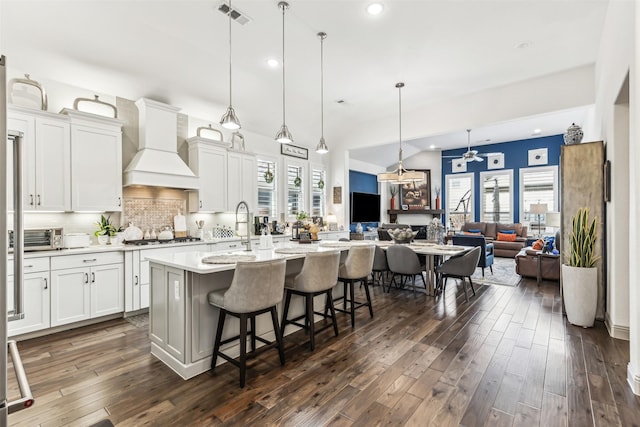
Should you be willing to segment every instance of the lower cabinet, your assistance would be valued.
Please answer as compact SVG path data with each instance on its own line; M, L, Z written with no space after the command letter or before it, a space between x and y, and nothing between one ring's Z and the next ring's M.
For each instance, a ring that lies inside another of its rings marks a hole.
M51 263L51 326L57 326L124 311L123 278L124 271L122 253L106 253L104 254L92 254L83 256L53 257Z
M8 322L8 335L12 336L48 328L50 327L50 297L49 270L46 271L33 273L25 273L23 283L23 308L24 318ZM10 311L14 309L13 292L13 286L14 276L9 276L7 283L7 306Z

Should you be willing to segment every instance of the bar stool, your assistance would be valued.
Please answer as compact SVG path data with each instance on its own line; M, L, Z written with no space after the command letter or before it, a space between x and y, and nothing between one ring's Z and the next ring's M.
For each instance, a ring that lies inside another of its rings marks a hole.
M246 361L248 357L253 357L258 354L256 350L256 339L267 345L257 350L261 352L272 347L277 347L281 365L285 364L283 341L277 317L276 305L282 301L286 264L286 259L273 260L256 262L238 262L229 288L208 293L208 303L220 310L214 344L211 366L212 373L216 367L217 357L219 356L240 368L240 387L245 387L246 369ZM256 335L255 316L270 311L272 320L276 341L270 342ZM223 340L222 335L227 314L239 318L240 322L240 328L239 335ZM239 361L220 351L220 346L239 339L240 350ZM251 353L247 354L246 349L248 332L250 335ZM247 320L251 321L251 329L247 332Z
M372 270L375 251L375 244L361 246L352 246L349 250L346 260L339 268L338 281L343 283L343 296L333 300L336 302L343 299L343 309L335 308L338 311L350 314L352 327L355 327L355 309L368 305L370 316L373 317L373 312L369 289L367 283ZM354 284L359 282L364 284L367 302L360 302L355 300L354 291ZM347 303L349 303L349 310L347 310Z
M335 337L339 334L333 305L332 290L337 283L340 253L336 251L307 253L300 273L285 276L285 289L286 295L283 318L280 332L284 336L286 324L292 324L308 330L310 341L310 350L314 352L315 344L315 334L333 326ZM305 313L292 319L287 319L292 295L299 295L305 298ZM314 297L326 293L325 312L314 312ZM328 324L318 329L315 328L315 314L332 319L332 324ZM329 317L326 311L327 306L331 312ZM306 323L297 323L304 318Z

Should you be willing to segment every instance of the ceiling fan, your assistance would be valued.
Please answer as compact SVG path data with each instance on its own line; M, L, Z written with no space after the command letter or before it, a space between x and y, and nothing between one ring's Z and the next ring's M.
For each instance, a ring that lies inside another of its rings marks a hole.
M500 154L498 153L484 153L480 154L477 150L472 150L470 146L470 135L471 129L467 129L468 141L468 147L467 151L460 156L442 156L445 158L451 158L458 159L465 162L475 161L480 162L484 161L483 157L487 157L491 155Z

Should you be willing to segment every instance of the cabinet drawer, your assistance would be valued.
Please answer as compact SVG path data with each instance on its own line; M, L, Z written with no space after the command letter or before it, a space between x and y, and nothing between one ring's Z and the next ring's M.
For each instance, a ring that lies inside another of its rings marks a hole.
M238 240L234 241L226 242L217 242L213 244L211 249L213 252L220 251L235 251L246 248L245 247L245 245L241 244L242 243Z
M25 258L23 261L23 270L25 274L34 272L49 271L49 257L42 257L40 258ZM14 271L13 258L8 263L7 271L9 276L14 275Z
M83 267L90 267L96 265L106 264L123 263L124 260L122 252L114 251L115 252L91 253L79 255L73 255L52 257L51 262L51 269L53 270Z

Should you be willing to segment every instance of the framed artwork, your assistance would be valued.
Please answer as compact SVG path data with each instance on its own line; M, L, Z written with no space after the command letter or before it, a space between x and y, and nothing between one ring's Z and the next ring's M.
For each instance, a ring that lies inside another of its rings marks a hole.
M467 170L467 163L464 159L460 158L461 159L453 159L452 162L452 172L455 173L466 172Z
M407 205L409 210L418 209L429 209L431 204L431 187L430 170L420 169L415 169L415 171L422 172L424 173L424 179L400 185L401 205Z
M487 156L487 169L503 169L504 167L504 153L494 153L496 154L491 154Z
M543 165L548 165L548 152L547 148L539 148L541 149L528 150L528 166Z
M342 202L342 187L340 186L335 186L337 187L333 187L333 204L341 204Z
M281 154L289 156L307 160L308 158L308 148L300 147L288 144L281 144Z

